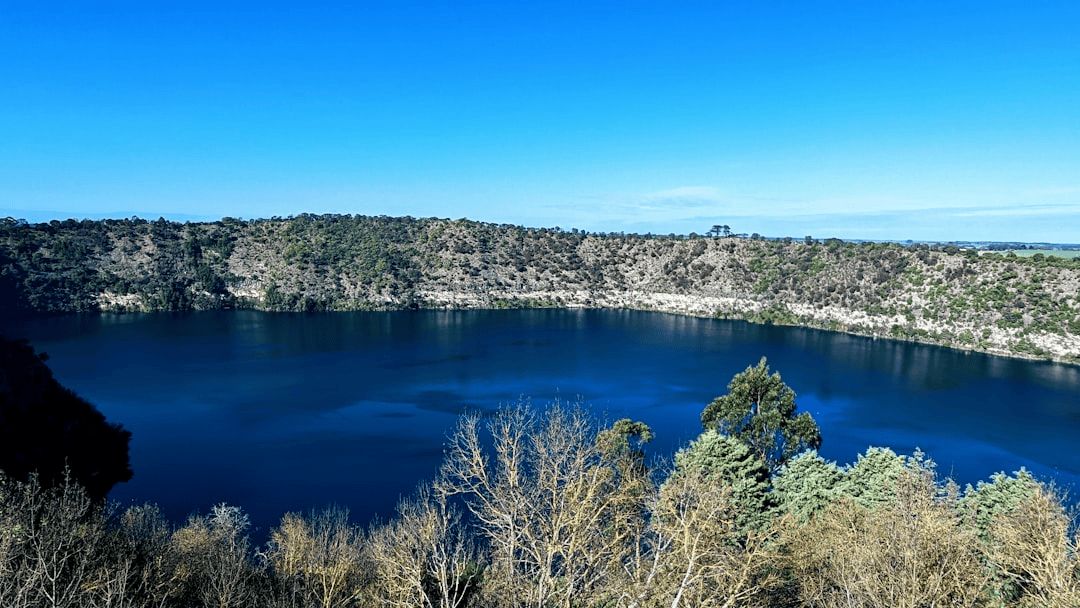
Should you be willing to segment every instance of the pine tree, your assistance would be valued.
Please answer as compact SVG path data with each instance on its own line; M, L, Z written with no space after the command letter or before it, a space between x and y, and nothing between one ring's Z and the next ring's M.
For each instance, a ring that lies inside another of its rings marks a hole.
M843 480L843 471L833 462L825 461L814 449L794 458L772 477L775 499L781 511L790 511L804 523L813 516L822 513L841 493L839 487Z
M870 508L895 500L897 482L905 468L905 458L898 455L889 448L869 447L865 453L859 455L856 463L845 468L843 478L837 488L840 493L854 500L859 506Z
M714 429L741 441L767 466L770 472L776 471L793 457L804 450L820 448L821 436L817 424L808 413L796 415L795 394L782 380L778 372L771 375L764 356L756 367L749 367L743 372L734 376L728 386L729 393L713 400L702 413L702 422L705 429Z
M731 493L730 498L736 509L736 528L740 530L761 529L768 523L772 508L769 491L769 470L742 442L708 429L686 448L676 453L674 478L687 475L699 475L703 478L730 487Z

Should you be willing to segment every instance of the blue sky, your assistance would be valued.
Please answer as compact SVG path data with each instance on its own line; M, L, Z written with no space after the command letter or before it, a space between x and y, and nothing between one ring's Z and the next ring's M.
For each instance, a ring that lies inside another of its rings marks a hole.
M479 3L457 2L60 2L0 0L0 214L32 220L139 216L184 219L287 216L304 212L455 218L603 231L701 233L716 223L769 236L950 240L1080 241L1080 2L745 2Z

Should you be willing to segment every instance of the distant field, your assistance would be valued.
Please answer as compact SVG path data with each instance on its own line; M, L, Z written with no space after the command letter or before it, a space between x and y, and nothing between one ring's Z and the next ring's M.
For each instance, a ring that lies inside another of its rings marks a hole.
M1060 258L1073 258L1080 257L1080 250L1033 250L1018 250L1013 252L1018 256L1023 257L1031 257L1037 253L1041 253L1046 256L1053 255Z

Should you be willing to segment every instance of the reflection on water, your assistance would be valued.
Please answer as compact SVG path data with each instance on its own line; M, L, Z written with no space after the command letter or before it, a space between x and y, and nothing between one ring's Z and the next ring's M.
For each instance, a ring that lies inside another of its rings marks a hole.
M666 455L698 434L701 409L725 390L731 377L765 356L797 394L800 408L813 414L822 428L824 457L847 463L870 445L886 445L904 453L920 446L938 461L941 470L966 483L1025 466L1068 485L1080 480L1080 455L1072 449L1080 423L1080 369L1073 366L1005 359L927 346L817 331L630 311L532 310L528 311L431 311L379 313L277 314L242 311L186 314L75 316L46 319L1 328L8 337L26 337L52 357L49 362L58 379L133 431L132 457L135 479L114 489L115 500L157 501L174 521L223 501L243 506L264 529L288 510L304 510L334 502L351 506L358 520L391 513L395 501L437 470L445 437L462 411L487 411L527 396L537 403L584 398L601 416L640 418L659 435L650 451Z

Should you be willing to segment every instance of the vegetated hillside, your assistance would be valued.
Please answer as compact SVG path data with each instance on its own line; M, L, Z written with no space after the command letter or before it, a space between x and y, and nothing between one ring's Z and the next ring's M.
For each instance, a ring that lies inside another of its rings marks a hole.
M186 224L139 220L69 221L29 225L0 220L0 295L7 315L30 312L182 310L228 308L299 311L422 308L583 307L631 308L823 328L865 335L907 339L1002 354L1080 362L1080 261L1038 255L1028 258L947 247L827 241L600 234L450 220L304 214L294 218Z

